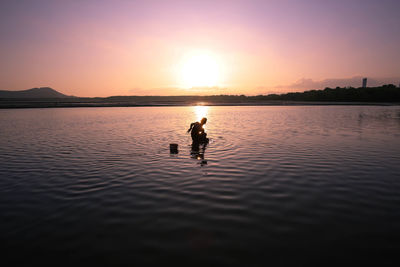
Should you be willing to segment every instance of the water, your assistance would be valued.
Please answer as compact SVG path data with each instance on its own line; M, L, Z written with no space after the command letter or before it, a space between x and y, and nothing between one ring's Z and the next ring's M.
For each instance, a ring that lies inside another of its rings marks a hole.
M400 107L358 106L305 106L211 107L192 107L92 108L0 110L0 238L2 253L22 263L47 262L70 265L78 263L116 265L123 264L158 265L174 262L192 265L253 265L294 263L298 265L358 262L398 263L396 253L400 248ZM190 124L204 116L208 118L206 129L211 140L206 149L192 150L190 135L185 132ZM169 143L179 143L179 154L170 154Z

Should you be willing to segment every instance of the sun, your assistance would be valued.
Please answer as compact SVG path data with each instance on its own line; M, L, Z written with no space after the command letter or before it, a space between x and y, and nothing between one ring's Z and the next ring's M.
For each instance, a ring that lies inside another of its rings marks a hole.
M218 86L220 82L220 66L218 61L216 57L210 53L204 52L195 52L185 57L181 65L180 72L180 83L184 88L203 87L209 87Z

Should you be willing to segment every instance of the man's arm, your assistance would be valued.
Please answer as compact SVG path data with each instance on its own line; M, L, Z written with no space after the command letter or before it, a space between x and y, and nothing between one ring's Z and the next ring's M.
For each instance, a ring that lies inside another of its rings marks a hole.
M190 127L187 132L189 133L192 129L195 123L191 123Z

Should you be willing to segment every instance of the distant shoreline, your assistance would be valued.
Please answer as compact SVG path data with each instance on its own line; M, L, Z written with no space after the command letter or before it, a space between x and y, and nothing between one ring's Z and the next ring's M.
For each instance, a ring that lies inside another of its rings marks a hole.
M387 106L400 105L400 88L390 84L378 87L348 88L342 88L338 87L334 89L326 88L323 90L313 90L301 92L288 93L279 95L275 94L251 96L239 95L220 95L198 96L121 96L99 97L77 97L67 96L58 92L51 88L34 88L22 91L15 92L7 91L0 91L0 108L41 108L94 107L136 107L159 106L190 106L199 105L222 106L277 106L322 105L372 105Z
M188 102L184 103L180 102L159 102L143 103L125 102L121 103L111 102L75 102L53 101L0 101L0 109L12 109L35 108L58 108L99 107L167 107L190 106L200 106L198 105L207 106L330 106L341 105L352 106L350 105L359 106L400 106L400 102L357 102L313 101L291 101L275 100L259 102L238 102L226 103L204 102Z

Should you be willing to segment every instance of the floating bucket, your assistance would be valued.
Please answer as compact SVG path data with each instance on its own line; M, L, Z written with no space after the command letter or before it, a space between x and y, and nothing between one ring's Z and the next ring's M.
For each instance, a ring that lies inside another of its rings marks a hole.
M175 154L179 153L178 152L178 144L173 143L171 144L170 145L170 153Z

